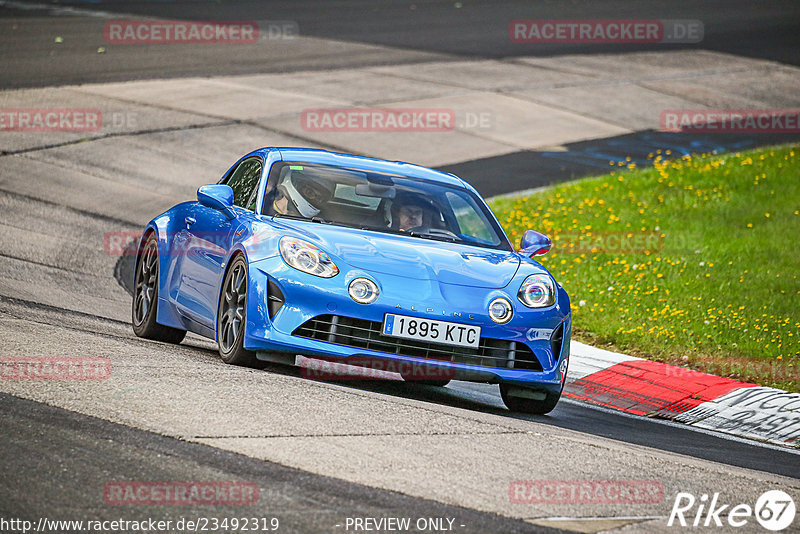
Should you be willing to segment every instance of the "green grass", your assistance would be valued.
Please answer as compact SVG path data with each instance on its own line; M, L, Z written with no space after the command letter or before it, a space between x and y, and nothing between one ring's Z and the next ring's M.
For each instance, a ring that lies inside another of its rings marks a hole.
M576 339L660 361L677 364L707 372L800 392L800 156L800 146L786 146L718 156L703 155L664 161L669 152L653 154L654 166L642 170L622 162L610 162L616 170L605 176L580 180L524 197L496 199L490 204L515 244L526 229L536 229L554 238L553 250L540 260L571 295ZM649 237L644 247L620 252L603 245L611 236Z

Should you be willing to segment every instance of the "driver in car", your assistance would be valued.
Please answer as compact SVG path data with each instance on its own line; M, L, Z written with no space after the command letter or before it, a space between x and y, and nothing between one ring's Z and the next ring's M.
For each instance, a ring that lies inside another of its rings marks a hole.
M422 231L427 228L430 228L434 212L434 208L431 203L420 195L413 193L398 194L392 205L392 229L403 231L408 231L413 229Z
M283 215L300 216L307 218L317 217L333 196L333 185L326 180L320 180L306 174L295 171L276 187L275 197L272 204L275 213Z

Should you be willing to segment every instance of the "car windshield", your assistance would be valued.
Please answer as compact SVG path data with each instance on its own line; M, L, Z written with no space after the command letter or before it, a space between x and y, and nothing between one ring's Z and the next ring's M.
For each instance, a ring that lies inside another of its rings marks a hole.
M511 250L503 232L484 204L474 193L463 188L399 175L374 172L359 169L307 163L282 162L275 164L271 170L263 213L272 216L304 219L320 223L338 225L388 233L399 233L418 238L466 244L496 249Z

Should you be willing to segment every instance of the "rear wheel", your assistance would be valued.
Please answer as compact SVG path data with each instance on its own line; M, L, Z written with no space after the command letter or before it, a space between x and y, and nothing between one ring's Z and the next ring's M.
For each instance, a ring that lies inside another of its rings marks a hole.
M262 368L266 365L256 358L255 353L244 348L244 333L246 321L247 295L247 265L243 256L239 255L233 259L223 282L218 309L217 328L218 347L222 360L229 364L255 368Z
M186 331L159 324L156 321L159 279L158 243L155 234L149 233L141 253L137 257L134 285L134 294L132 304L132 322L134 333L140 337L171 343L180 343L186 335Z
M507 384L500 384L500 390L502 399L509 410L516 412L541 415L546 414L553 410L560 399L561 393L557 394L541 390L535 390Z

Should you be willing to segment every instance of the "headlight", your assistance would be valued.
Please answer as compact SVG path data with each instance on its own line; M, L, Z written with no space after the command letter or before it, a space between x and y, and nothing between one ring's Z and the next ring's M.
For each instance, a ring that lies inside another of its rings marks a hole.
M371 280L364 278L356 278L349 284L349 295L357 302L363 304L370 304L378 298L379 292L377 285Z
M555 303L555 288L551 278L547 275L543 274L535 274L527 277L522 284L518 293L518 299L526 306L532 308L539 308L551 306Z
M300 239L289 237L282 237L279 243L279 247L280 253L284 261L290 266L301 271L317 276L328 278L335 276L339 273L338 268L328 256L327 254L312 244Z
M488 313L491 319L498 324L505 324L510 320L513 314L513 310L510 302L504 298L496 298L490 302Z

